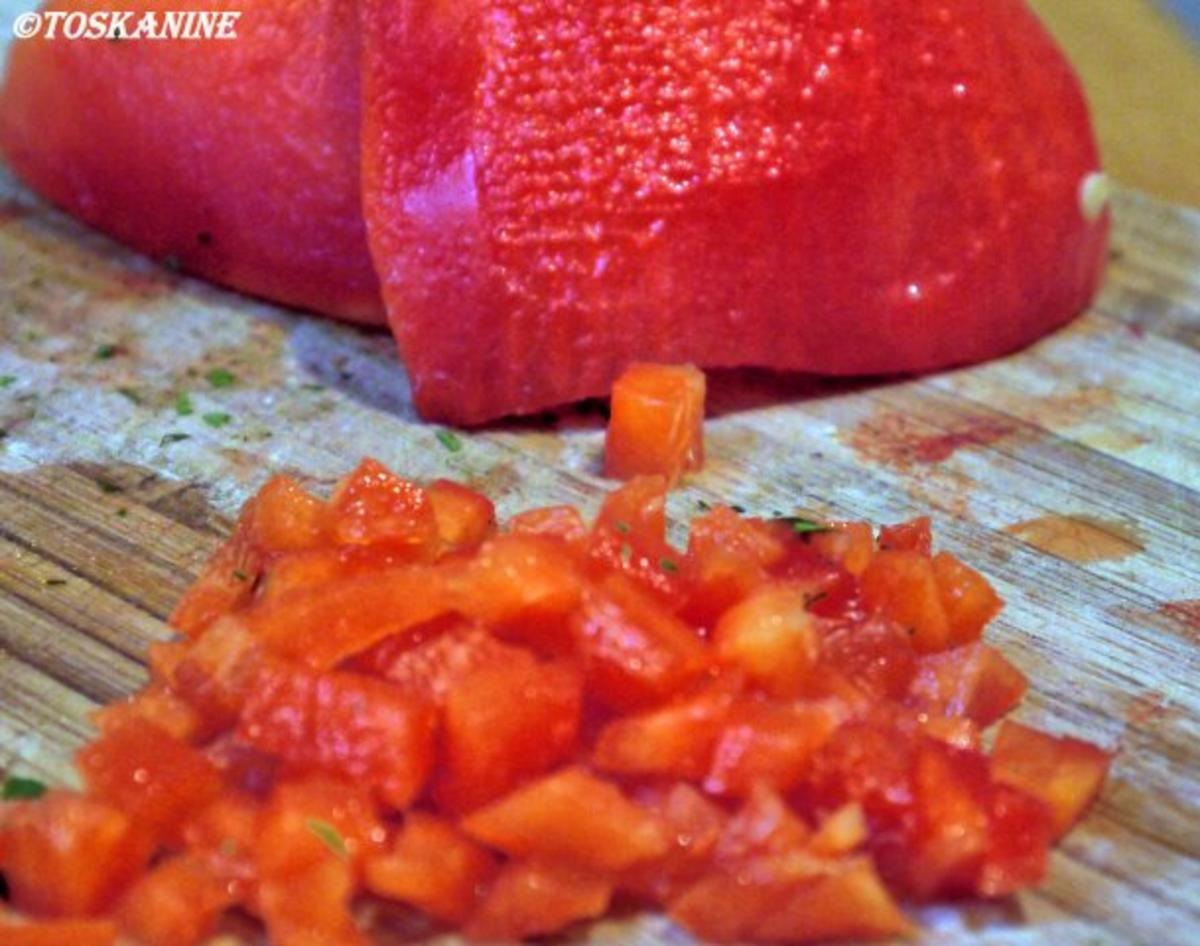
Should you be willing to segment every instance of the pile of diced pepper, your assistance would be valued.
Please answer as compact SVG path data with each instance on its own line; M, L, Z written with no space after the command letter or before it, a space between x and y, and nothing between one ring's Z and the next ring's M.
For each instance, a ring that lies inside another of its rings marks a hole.
M1051 848L1100 790L1111 755L1087 743L1002 720L1024 696L1027 678L980 636L1002 603L985 579L949 552L933 553L927 518L875 531L867 524L752 517L725 506L701 509L682 551L667 542L664 478L636 477L608 496L592 525L570 506L533 509L499 524L487 497L449 481L418 486L367 459L323 501L286 476L269 480L174 613L179 639L151 648L151 681L140 693L95 713L99 735L77 755L83 790L57 790L0 809L0 861L12 907L0 917L0 942L13 946L197 945L237 914L260 920L274 946L360 946L371 941L362 916L407 917L486 941L554 933L622 906L660 911L705 940L784 942L905 934L912 926L899 904L949 897L1001 897L1042 880ZM990 753L981 748L983 731L1000 721Z

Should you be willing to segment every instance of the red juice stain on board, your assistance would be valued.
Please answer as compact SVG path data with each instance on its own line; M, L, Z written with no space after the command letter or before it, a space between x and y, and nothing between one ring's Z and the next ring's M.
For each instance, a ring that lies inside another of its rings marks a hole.
M969 417L959 419L950 429L932 434L927 425L903 414L887 412L877 415L859 424L840 438L862 459L891 466L902 471L915 467L938 464L948 459L961 449L987 446L1015 434L1018 428L1012 423L992 417Z
M1170 619L1184 630L1188 639L1194 643L1200 643L1200 599L1186 599L1164 603L1158 609L1158 613Z
M1076 564L1090 564L1123 559L1143 551L1145 546L1135 529L1127 523L1076 514L1051 514L1008 526L1003 530L1039 550Z
M1167 699L1161 691L1155 690L1146 690L1132 698L1126 709L1125 716L1127 723L1132 726L1143 729L1154 726L1165 718L1168 714L1169 708Z

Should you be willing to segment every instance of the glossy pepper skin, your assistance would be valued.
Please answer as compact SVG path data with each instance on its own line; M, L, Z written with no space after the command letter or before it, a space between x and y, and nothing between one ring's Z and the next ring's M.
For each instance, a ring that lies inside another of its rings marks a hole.
M1085 215L1080 187L1100 166L1083 95L1070 66L1022 0L325 0L242 0L244 37L232 51L127 43L18 43L0 113L0 138L16 170L41 193L108 232L203 275L280 301L367 321L381 317L375 279L362 244L363 217L388 317L424 416L468 425L605 392L631 361L762 367L840 375L930 370L994 357L1025 345L1077 315L1095 294L1105 261L1108 215Z
M215 0L209 3L179 3L169 9L238 10L236 41L87 40L14 40L0 103L0 148L9 164L37 193L86 222L156 258L174 261L184 270L255 295L356 321L382 323L378 286L367 248L358 181L360 100L354 0ZM166 8L152 0L52 0L43 9L75 12L132 11L137 15Z
M1080 312L1097 288L1105 254L1107 218L1085 219L1079 189L1099 165L1085 102L1069 65L1022 0L541 0L473 0L449 4L362 0L364 73L364 204L391 324L412 376L417 405L426 416L468 424L603 392L633 360L853 374L928 370L992 357L1025 345Z

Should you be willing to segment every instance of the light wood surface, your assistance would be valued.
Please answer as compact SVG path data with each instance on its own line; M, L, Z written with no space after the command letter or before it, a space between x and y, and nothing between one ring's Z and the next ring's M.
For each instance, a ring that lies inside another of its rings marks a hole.
M1117 181L1166 199L1200 207L1200 46L1188 38L1184 29L1149 0L1030 0L1072 59L1088 90L1106 166Z
M966 931L958 912L940 914L927 943L1194 944L1200 934L1200 529L1200 216L1123 194L1118 201L1114 270L1095 311L1026 352L982 366L907 382L863 387L737 375L714 377L707 467L670 501L677 520L691 515L699 498L724 500L765 512L795 509L888 522L931 511L941 543L994 578L1009 607L989 634L1035 681L1022 718L1121 749L1111 780L1094 812L1057 853L1046 885L986 913L989 929ZM0 171L0 373L0 490L0 768L69 780L71 755L88 733L87 711L138 686L146 643L168 634L162 618L228 526L228 515L271 471L293 470L320 491L359 457L369 453L411 476L465 479L495 496L504 515L531 504L575 501L593 510L604 484L598 477L602 435L595 419L564 415L557 428L498 428L464 437L462 452L449 453L414 414L388 338L272 309L167 273L41 208ZM658 944L684 941L655 918L593 929L593 942ZM234 386L213 389L204 378L216 366L236 375ZM174 406L180 391L190 391L195 413L181 417ZM230 424L214 429L201 418L213 410L231 414Z

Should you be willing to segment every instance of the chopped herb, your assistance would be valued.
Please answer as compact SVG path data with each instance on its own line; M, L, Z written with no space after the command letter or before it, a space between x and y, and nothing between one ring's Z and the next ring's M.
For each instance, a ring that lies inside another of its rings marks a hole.
M160 440L160 446L164 446L190 439L190 435L185 433L172 432L164 435Z
M124 518L128 516L128 508L122 507L116 510L116 515L119 517Z
M710 503L703 499L701 499L696 501L696 506L699 511L704 512L709 512L712 508Z
M0 378L0 390L12 386L17 381L17 377L14 375L2 375Z
M232 386L236 382L236 378L234 374L228 370L223 368L214 368L207 373L205 377L209 384L215 388L227 388Z
M8 435L8 431L6 429L0 428L0 440L6 439Z
M624 521L617 521L614 525L615 530L620 534L626 535L630 533L631 527L629 523Z
M633 547L628 543L622 543L620 550L620 556L622 564L627 567L630 565L633 554Z
M181 268L181 260L179 256L175 254L168 254L162 258L161 262L163 267L173 272L178 272Z
M109 360L119 353L119 348L116 344L106 343L99 346L95 351L94 356L96 360Z
M47 790L46 785L35 779L16 776L10 776L5 779L0 795L5 801L35 799L41 797Z
M58 578L48 578L43 581L43 584L48 587L58 587L66 585L67 583L66 579Z
M832 530L829 525L803 517L793 516L776 517L773 521L788 525L797 535L808 535L828 532Z
M320 392L326 390L326 386L319 383L305 383L300 386L302 390L313 392Z
M122 487L119 485L107 480L98 480L97 485L101 492L109 495L122 492Z
M439 441L445 449L452 453L456 453L461 451L463 446L460 438L454 432L447 430L439 430L436 435Z
M189 393L185 391L179 393L176 398L175 405L176 412L180 416L191 416L194 412L194 408Z
M805 606L814 604L826 598L828 594L826 591L821 591L805 597Z
M736 504L732 504L730 507L734 512L740 515L745 515L747 511L746 507Z
M208 425L214 428L221 428L229 424L232 420L232 416L224 412L210 412L202 415L202 420Z
M138 393L136 389L128 387L121 387L116 389L118 393L130 401L135 404L141 404L142 402L140 394Z
M337 829L330 823L321 819L311 818L306 822L307 829L337 856L344 859L348 857L348 853L345 840Z
M241 570L234 570L232 574L235 579L240 582L244 582L249 579L249 575L245 572Z
M665 572L673 574L679 572L679 564L672 559L665 557L660 560L660 567Z

